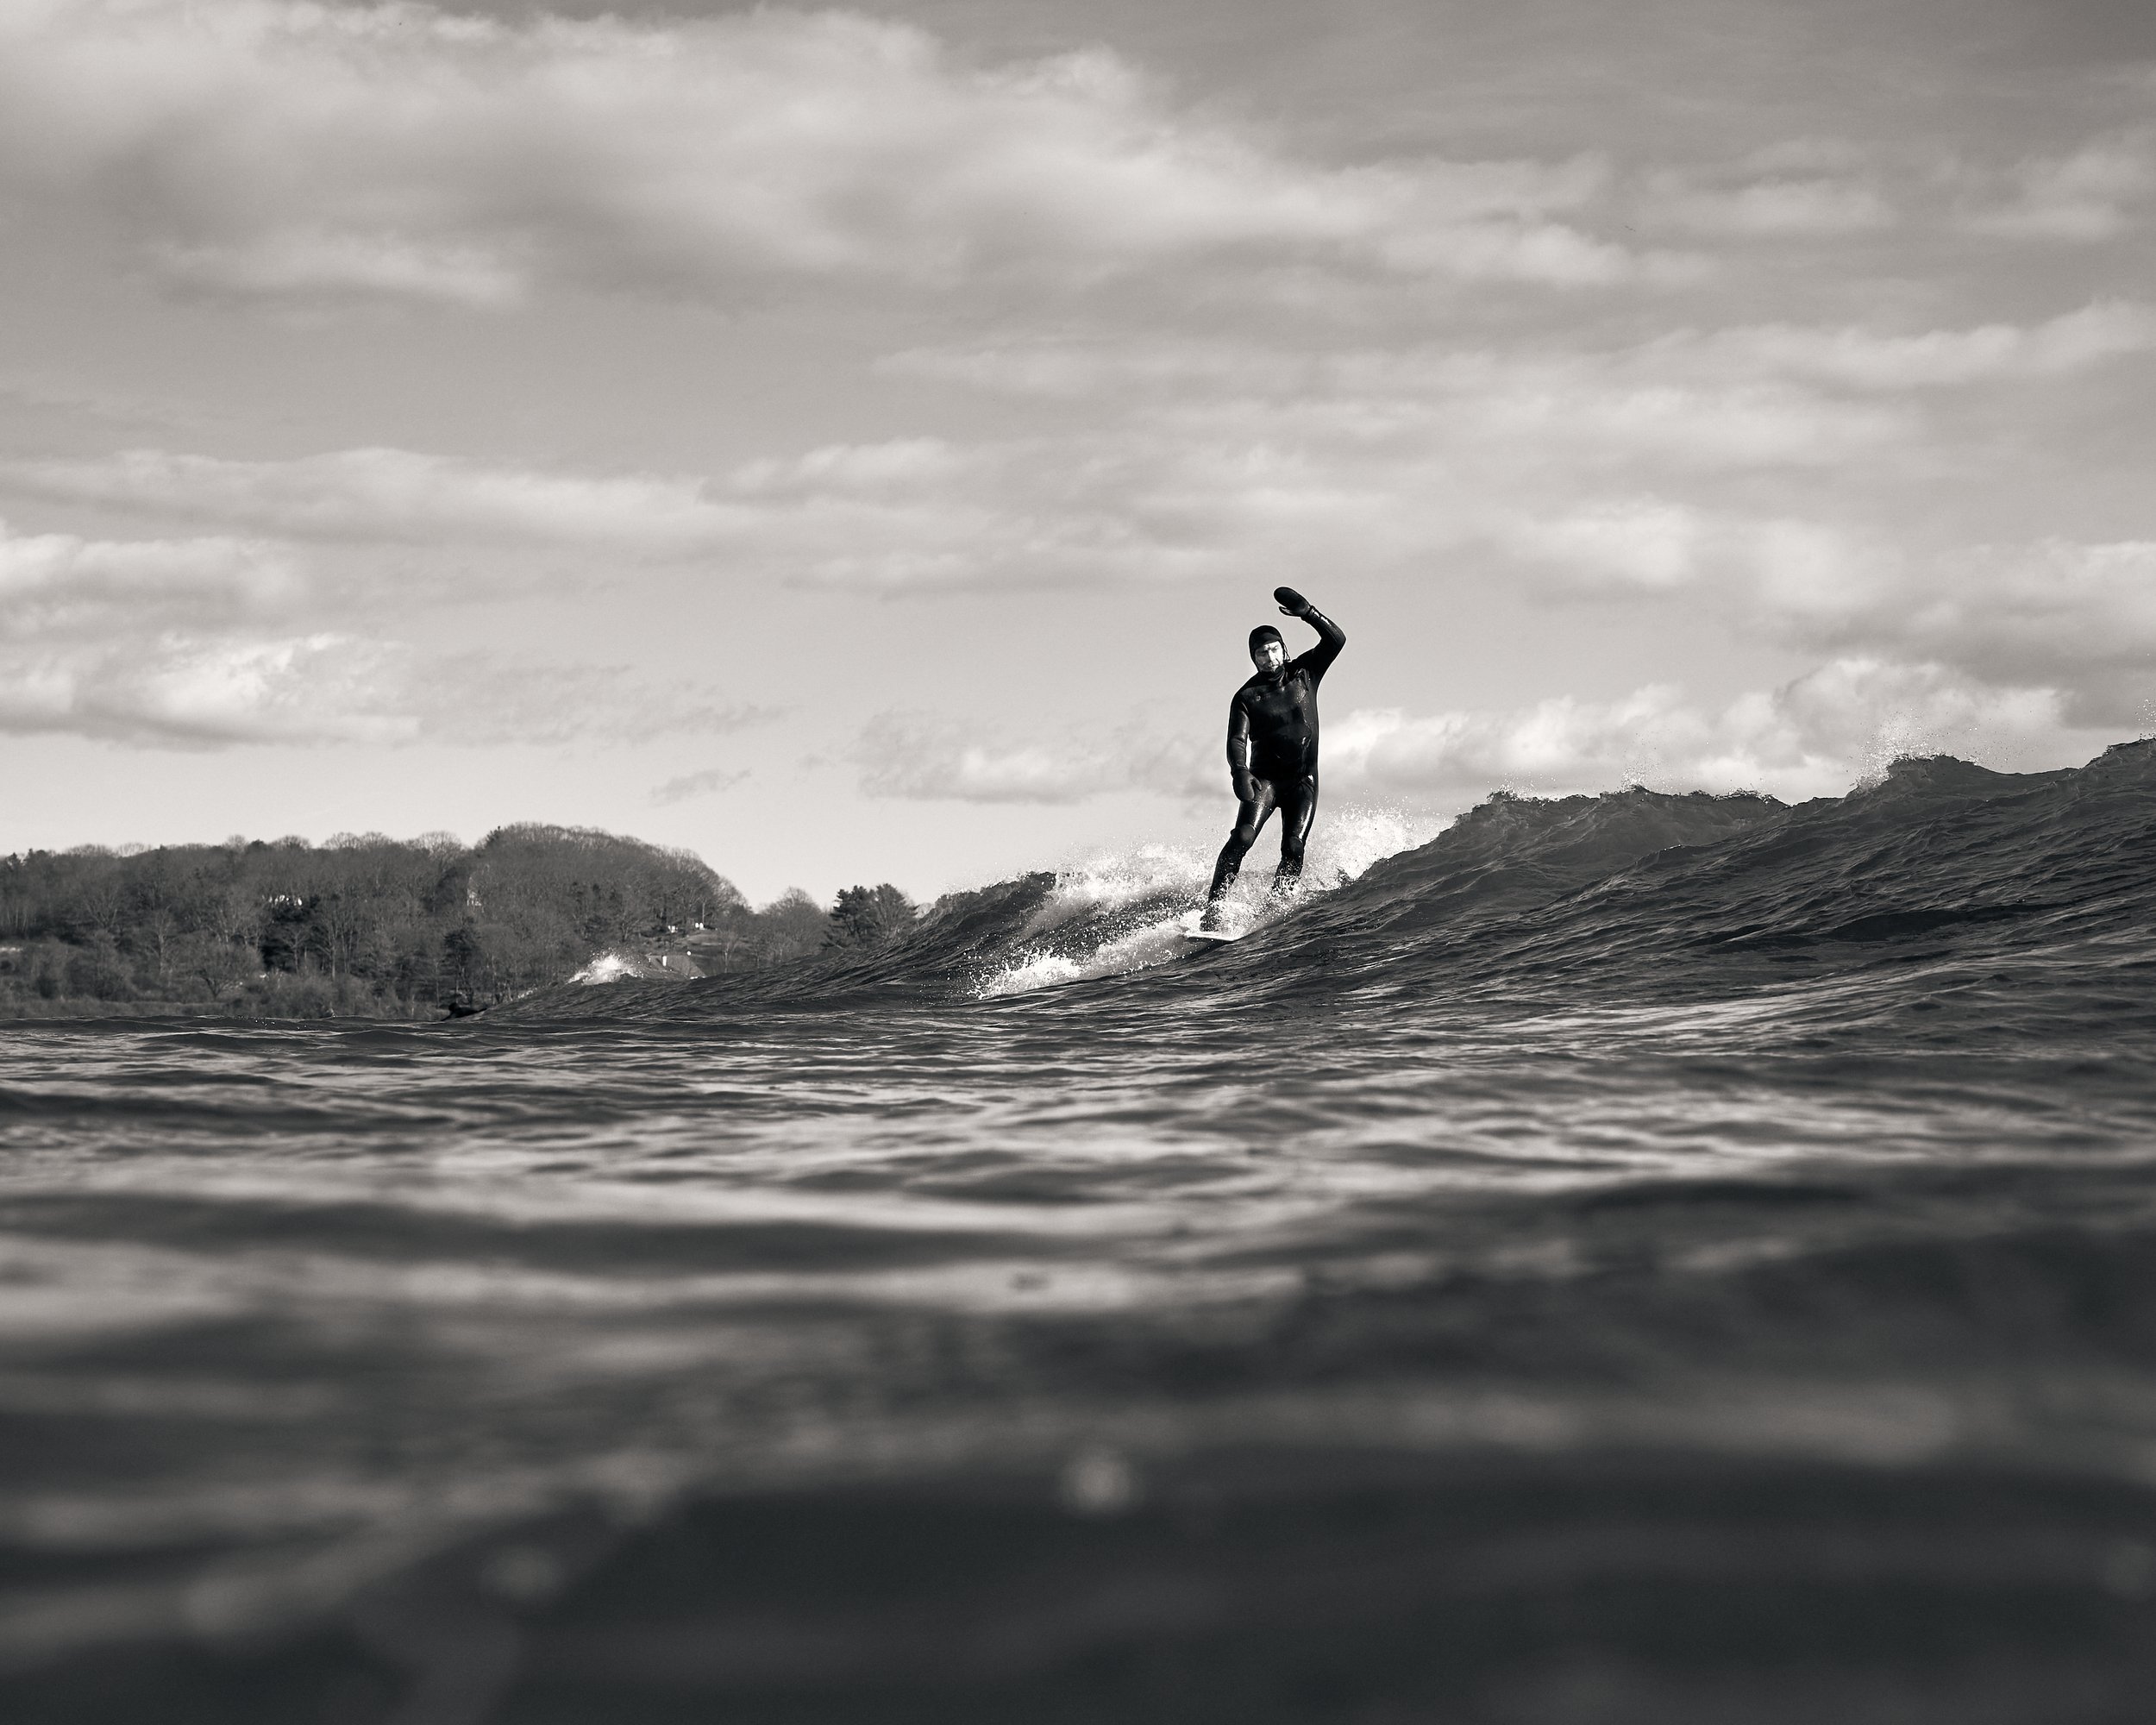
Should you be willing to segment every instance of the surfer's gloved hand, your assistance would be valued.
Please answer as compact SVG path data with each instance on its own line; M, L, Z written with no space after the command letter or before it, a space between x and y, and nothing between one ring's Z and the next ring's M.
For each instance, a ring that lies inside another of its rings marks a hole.
M1275 588L1273 596L1283 614L1298 617L1302 616L1311 609L1309 602L1294 588L1283 586Z
M1256 781L1253 775L1246 769L1232 769L1231 776L1233 791L1239 802L1249 803L1256 800Z

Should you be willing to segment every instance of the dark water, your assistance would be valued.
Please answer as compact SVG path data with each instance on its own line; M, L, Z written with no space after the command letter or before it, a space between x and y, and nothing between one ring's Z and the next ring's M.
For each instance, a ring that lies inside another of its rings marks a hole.
M805 977L567 990L462 1026L9 1025L0 1038L0 1713L13 1722L924 1721L2009 1722L2146 1718L2156 1656L2156 745L2133 744L2072 773L2014 777L1935 759L1835 803L1627 795L1485 807L1222 950L1173 959L1174 884L1107 894L1041 876L950 902L897 949Z

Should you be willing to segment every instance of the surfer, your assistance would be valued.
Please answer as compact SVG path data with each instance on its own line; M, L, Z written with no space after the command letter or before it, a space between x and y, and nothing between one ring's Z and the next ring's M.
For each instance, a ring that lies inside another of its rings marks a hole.
M1319 681L1345 644L1345 632L1291 587L1281 586L1273 594L1282 613L1307 621L1321 637L1318 644L1290 662L1279 630L1267 624L1251 630L1248 648L1257 670L1232 698L1225 747L1232 782L1239 806L1235 826L1219 856L1200 928L1217 930L1219 902L1238 875L1242 862L1276 807L1282 820L1281 854L1273 884L1275 894L1289 894L1299 879L1318 798L1319 719L1316 696Z

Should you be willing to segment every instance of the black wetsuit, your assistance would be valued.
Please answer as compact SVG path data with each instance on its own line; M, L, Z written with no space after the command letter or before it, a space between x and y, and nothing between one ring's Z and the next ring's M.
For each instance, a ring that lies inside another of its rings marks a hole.
M1235 827L1219 854L1207 901L1217 900L1236 880L1242 862L1275 808L1282 817L1282 846L1275 887L1285 887L1299 878L1318 800L1319 720L1316 693L1323 675L1345 644L1345 633L1329 618L1312 607L1301 615L1320 635L1319 643L1275 672L1258 672L1240 687L1232 701L1227 737L1227 757L1239 805Z

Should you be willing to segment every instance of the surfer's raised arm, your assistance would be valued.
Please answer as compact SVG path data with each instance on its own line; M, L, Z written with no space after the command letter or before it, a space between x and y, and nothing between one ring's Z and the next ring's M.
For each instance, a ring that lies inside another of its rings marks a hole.
M1344 630L1292 587L1276 587L1274 596L1282 613L1300 618L1313 627L1320 637L1319 643L1299 657L1295 663L1307 669L1314 677L1321 675L1344 647L1347 639Z

